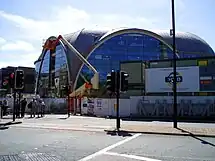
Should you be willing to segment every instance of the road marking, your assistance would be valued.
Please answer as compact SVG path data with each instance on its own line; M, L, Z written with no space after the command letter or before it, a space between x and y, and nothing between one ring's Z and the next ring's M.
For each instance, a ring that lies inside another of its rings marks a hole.
M103 149L90 155L83 158L78 161L87 161L96 157L97 156L102 154L114 148L116 148L116 147L121 145L136 138L142 134L137 133L139 134L136 134L123 140L118 142Z
M72 126L69 124L61 124L63 125L57 124L53 124L45 123L47 124L31 123L26 123L18 125L13 125L13 127L17 127L32 128L32 127L37 128L51 129L52 127L52 129L61 130L66 130L81 129L88 129L92 131L104 131L104 129L109 129L112 127L110 126L95 126L81 125L77 126L77 125L74 126L73 124Z
M114 156L118 156L128 158L139 160L148 161L162 161L160 160L155 159L139 156L127 154L123 154L112 152L104 152L103 154Z
M33 127L35 129L43 129L58 130L64 130L79 131L94 132L104 132L104 129L100 128L101 129L96 128L82 127L77 127L79 126L75 127L76 126L70 127L61 127L57 126L59 127L47 126L41 126L35 125L37 126L33 125L35 126L25 125L13 125L14 128L31 128Z

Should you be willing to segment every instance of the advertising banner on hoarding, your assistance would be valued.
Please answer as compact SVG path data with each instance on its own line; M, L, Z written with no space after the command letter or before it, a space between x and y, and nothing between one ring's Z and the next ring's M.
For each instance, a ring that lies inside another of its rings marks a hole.
M155 93L168 92L172 92L173 88L173 68L149 68L151 69L146 69L145 74L145 88L147 93ZM177 84L177 91L180 92L199 92L199 67L197 66L194 66L190 67L177 67L177 74L176 78Z

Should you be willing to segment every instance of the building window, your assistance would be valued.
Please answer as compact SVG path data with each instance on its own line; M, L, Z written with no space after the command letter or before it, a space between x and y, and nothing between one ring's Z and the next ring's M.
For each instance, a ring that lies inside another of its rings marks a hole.
M147 60L155 60L164 59L170 57L171 59L172 55L172 53L165 44L160 45L161 43L160 41L152 37L142 34L135 34L131 33L133 34L124 34L117 36L114 37L108 40L103 44L100 46L89 56L88 61L96 68L100 75L100 82L104 82L104 83L100 83L101 85L105 83L107 72L108 74L112 69L117 70L120 68L120 61L124 61ZM84 66L81 71L82 75L86 75L90 79L93 75L92 71L91 71L85 66ZM78 77L78 82L76 88L78 88L83 82L82 78Z
M48 50L45 55L40 75L39 86L39 93L41 97L65 97L65 93L61 90L64 85L68 85L68 72L66 60L65 56L65 52L62 46L60 45L59 44L56 48L55 52L50 53L50 51Z

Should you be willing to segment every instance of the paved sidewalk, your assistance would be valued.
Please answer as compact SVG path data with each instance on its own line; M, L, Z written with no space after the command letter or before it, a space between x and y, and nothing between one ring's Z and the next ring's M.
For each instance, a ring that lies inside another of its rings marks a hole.
M85 131L104 132L104 129L108 129L112 127L112 120L106 121L106 119L102 118L88 117L76 116L72 116L68 118L67 115L47 115L43 117L38 118L37 116L34 118L29 118L31 117L27 116L24 118L18 118L14 123L12 120L11 116L5 117L4 119L0 119L0 127L3 126L7 126L23 128L37 128L44 129L63 130L83 131Z
M47 129L66 130L86 131L105 132L103 131L110 132L114 132L116 123L115 119L109 119L92 117L80 116L72 116L68 118L67 115L48 115L43 118L29 118L28 116L23 119L16 119L15 123L11 122L12 120L9 118L0 120L0 126L9 126L27 128L43 128ZM174 129L171 122L155 122L133 121L121 121L121 129L119 130L129 133L137 133L156 134L171 135L196 136L200 136L215 137L215 124L193 123L178 123L178 129Z
M153 134L170 135L175 135L190 136L207 137L215 137L215 128L206 128L186 127L182 127L178 126L178 128L174 128L170 126L165 126L151 125L122 125L120 131L124 131L130 133L136 133ZM109 129L105 131L111 131L109 130L116 131L113 129Z

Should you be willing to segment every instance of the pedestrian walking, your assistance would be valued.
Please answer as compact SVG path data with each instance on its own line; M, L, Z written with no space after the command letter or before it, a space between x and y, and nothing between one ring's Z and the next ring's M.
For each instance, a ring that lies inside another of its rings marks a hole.
M18 100L16 100L15 105L16 113L16 117L19 118L20 118L20 105Z
M37 113L38 119L40 117L41 109L41 100L39 99L37 99L36 102Z
M45 115L45 106L46 108L44 101L42 101L41 104L41 117L44 117Z
M23 118L25 114L25 111L27 103L26 98L24 98L21 102L21 117Z
M30 114L32 118L32 104L33 100L32 100L28 103L28 106L27 104L29 111L30 109Z
M35 117L38 110L37 104L37 100L38 99L34 98L32 104L32 115Z
M3 112L3 116L7 115L8 103L9 102L5 99L4 101L3 99L3 107L2 105Z
M3 118L3 112L2 108L3 104L1 100L0 103L0 118Z
M31 114L31 118L32 116L35 117L37 110L37 102L35 98L34 98L32 102L32 107Z

